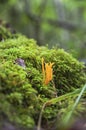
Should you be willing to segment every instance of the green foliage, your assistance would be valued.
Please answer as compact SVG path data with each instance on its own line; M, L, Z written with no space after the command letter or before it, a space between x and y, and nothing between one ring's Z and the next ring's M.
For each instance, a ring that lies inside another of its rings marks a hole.
M62 49L51 49L51 50L46 47L39 47L33 39L29 39L22 35L16 35L18 36L14 38L4 39L4 41L0 42L0 96L4 104L0 104L0 110L1 114L4 110L4 112L9 119L10 120L30 128L31 127L32 127L36 124L37 126L37 122L39 117L39 113L44 103L53 98L57 95L55 95L56 92L59 97L69 92L73 92L76 88L80 88L84 85L86 80L86 76L83 70L84 69L84 65L76 60L71 55L67 53ZM42 57L44 58L45 62L54 62L53 72L54 76L53 77L53 83L51 82L47 85L43 85L43 77L42 72L41 61ZM58 111L62 110L62 107L64 107L64 103L60 104L56 104L49 107L45 109L43 116L43 119L49 121L52 119L56 118ZM17 59L20 59L24 60L25 65L25 69L23 66L16 62ZM7 109L8 109L5 113L5 109L7 103ZM53 86L55 83L55 86L56 90L55 90ZM69 104L69 100L67 100L68 102ZM9 110L12 109L11 111Z
M54 124L57 126L57 129L61 129L65 128L66 129L71 125L74 120L76 120L76 117L80 118L78 117L82 115L79 113L83 112L85 113L86 109L85 111L85 106L83 106L83 104L84 102L79 101L81 100L81 96L84 94L82 93L86 94L86 83L83 87L83 88L76 89L75 91L68 93L65 94L61 96L51 99L44 103L40 113L39 121L38 125L39 129L40 129L42 118L42 116L45 112L45 116L46 114L48 119L50 117L51 119L51 114L49 113L50 111L50 109L52 113L53 112L52 116L52 118L56 115L57 111L54 110L54 113L52 110L52 109L54 106L58 108L58 114L57 119L58 117L58 122L59 124L58 125ZM52 105L53 103L53 107L51 108L48 107ZM85 114L84 116L83 115L83 119L85 115L86 116ZM55 105L58 104L57 106ZM78 113L77 111L78 109ZM49 117L48 115L49 114ZM51 123L50 124L51 126Z
M85 52L86 45L85 40L86 42L85 34L86 26L85 28L86 18L86 2L85 0L79 1L81 0L71 0L73 1L67 0L56 1L54 0L46 0L48 1L42 0L33 0L35 1L29 0L21 0L21 3L20 0L2 0L0 2L0 18L7 21L12 24L14 28L20 32L21 32L29 37L34 38L38 41L37 43L41 45L46 44L46 43L51 47L56 45L69 51L73 51L77 52L77 56L74 52L74 56L81 60L82 59L86 59L86 50Z

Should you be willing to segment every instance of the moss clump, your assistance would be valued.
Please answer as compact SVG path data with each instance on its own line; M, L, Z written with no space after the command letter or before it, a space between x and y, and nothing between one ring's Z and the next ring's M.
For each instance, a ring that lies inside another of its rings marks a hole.
M28 127L30 128L37 124L39 113L41 110L43 104L50 99L54 97L55 97L55 90L54 90L52 82L51 82L47 85L43 85L43 77L42 72L41 61L42 57L44 58L46 62L54 62L53 71L53 81L55 85L57 93L58 97L59 96L72 91L76 88L82 87L83 84L84 86L86 76L83 70L84 69L84 65L76 60L71 55L67 53L62 49L52 49L50 50L46 47L39 47L33 39L29 39L24 36L20 35L14 39L11 38L6 40L2 42L0 42L0 96L3 103L3 106L1 102L0 105L0 112L2 113L4 112L8 118L12 121ZM58 104L56 109L56 106L48 107L45 111L43 117L44 120L49 120L54 118L57 116L58 108Z

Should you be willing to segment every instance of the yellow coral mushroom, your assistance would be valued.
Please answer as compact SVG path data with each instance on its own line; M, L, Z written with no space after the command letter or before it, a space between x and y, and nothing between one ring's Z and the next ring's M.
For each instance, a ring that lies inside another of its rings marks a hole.
M52 80L53 75L53 71L52 67L54 63L49 62L51 63L45 63L44 65L44 59L42 57L42 68L43 76L43 80L44 84L48 85L47 84Z

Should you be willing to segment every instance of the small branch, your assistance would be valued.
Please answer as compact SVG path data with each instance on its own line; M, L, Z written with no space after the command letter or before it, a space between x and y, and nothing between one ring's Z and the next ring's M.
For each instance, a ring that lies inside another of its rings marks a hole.
M56 27L60 27L64 29L70 30L71 31L75 30L80 29L76 24L71 23L67 21L61 21L57 20L47 19L46 22L47 22L51 25L52 25Z

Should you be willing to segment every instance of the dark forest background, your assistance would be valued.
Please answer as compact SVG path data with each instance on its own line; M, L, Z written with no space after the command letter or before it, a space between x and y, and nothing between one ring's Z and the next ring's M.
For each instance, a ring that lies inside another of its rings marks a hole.
M75 57L80 60L86 62L86 0L0 0L0 20L3 20L3 22L6 22L10 24L17 32L20 32L30 38L35 38L33 39L37 40L37 44L42 45L48 45L50 49L52 47L63 48L68 52L72 53L74 57Z

